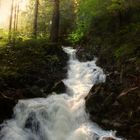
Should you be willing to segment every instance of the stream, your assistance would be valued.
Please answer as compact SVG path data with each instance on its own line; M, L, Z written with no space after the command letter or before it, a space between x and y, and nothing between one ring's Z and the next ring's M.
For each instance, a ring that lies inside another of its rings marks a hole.
M58 95L55 93L51 94L48 98L41 98L25 100L20 100L14 109L14 115L13 119L4 122L1 127L2 127L0 134L0 140L106 140L106 137L110 137L116 140L123 140L115 136L115 131L106 131L101 129L97 124L90 121L89 116L85 109L85 98L89 92L92 86L97 83L105 82L106 77L102 69L96 66L96 59L92 61L83 62L79 62L76 58L76 50L69 47L63 48L63 50L69 55L68 68L67 78L63 80L67 88L67 92Z

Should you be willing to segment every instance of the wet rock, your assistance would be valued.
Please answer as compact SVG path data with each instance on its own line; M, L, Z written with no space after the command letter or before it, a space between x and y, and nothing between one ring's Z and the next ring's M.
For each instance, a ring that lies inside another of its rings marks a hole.
M86 107L88 111L89 112L93 114L99 112L100 109L101 111L101 104L103 100L103 96L101 90L102 92L102 89L103 85L101 84L97 84L99 85L94 85L91 89L87 97L86 98Z
M139 105L133 113L133 118L136 122L140 122L139 120L140 116L140 107Z
M89 113L90 112L94 113L98 113L102 112L102 113L108 110L115 101L116 95L117 94L110 92L109 94L107 87L107 85L102 83L99 84L95 85L91 88L91 89L87 97L86 98L86 107Z
M2 123L3 119L7 119L11 118L13 113L13 109L17 102L14 100L10 98L5 98L7 97L3 98L0 98L0 123Z
M99 135L95 133L94 135L93 133L93 139L95 140L99 140L100 138L100 136Z
M58 94L67 92L66 91L66 87L63 81L60 81L56 83L52 89L52 92L56 92Z
M115 94L114 93L110 93L110 95L106 97L103 103L103 106L106 107L107 107L113 104L115 100Z
M40 125L39 121L38 121L35 113L33 112L31 112L28 117L25 123L25 127L26 129L30 129L33 133L38 133L40 129Z
M1 91L4 87L8 86L7 85L4 80L4 79L0 77L0 87Z
M84 61L89 61L93 60L95 56L93 54L92 55L90 51L86 50L80 46L77 48L76 57L80 60L78 61L86 62Z
M23 95L27 98L32 98L41 97L45 97L46 96L42 90L37 86L32 86L34 87L27 88L24 90Z
M133 87L135 88L131 88L124 91L117 97L118 102L120 103L125 107L129 109L133 108L137 108L135 107L139 106L140 102L139 104L140 100L140 91L139 93L140 89L137 87Z
M47 85L47 81L43 79L39 79L36 83L37 86L41 88L45 87Z
M113 138L109 137L105 137L101 140L116 140Z
M140 138L140 134L139 130L140 130L138 123L139 125L140 119L140 107L139 109L140 103L140 89L137 87L130 88L123 90L120 92L119 93L120 89L115 92L115 90L111 88L112 84L110 87L109 83L104 83L106 84L102 84L94 85L91 89L87 97L86 98L86 108L87 112L89 112L91 120L94 120L92 121L96 122L105 129L113 129L118 131L118 135L122 136L131 140L132 137L134 140L138 139L139 136ZM128 134L129 132L129 136Z
M140 137L140 123L138 123L132 126L131 127L130 134L131 136L136 138L139 139Z
M53 81L49 81L46 85L46 86L42 88L43 92L47 95L48 95L53 92L51 91L53 86L54 86L54 82Z

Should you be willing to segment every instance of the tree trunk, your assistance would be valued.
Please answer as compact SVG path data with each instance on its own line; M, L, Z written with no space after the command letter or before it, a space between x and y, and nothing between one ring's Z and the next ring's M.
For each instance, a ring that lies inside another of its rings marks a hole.
M36 0L35 3L34 16L33 30L33 35L35 39L37 36L37 30L38 22L37 24L38 20L38 10L39 4L39 0Z
M15 29L17 32L18 28L18 24L19 14L19 4L18 2L17 8L16 21Z
M50 41L53 42L57 43L59 38L59 18L60 14L59 7L59 0L54 0L54 7L53 14L52 23L50 35Z
M12 37L13 41L13 45L15 45L15 44L17 33L16 24L17 26L17 16L18 12L17 14L18 9L18 5L19 5L18 1L15 2L14 11L14 19L13 26L14 24L13 31L13 39Z
M19 9L19 2L17 1L16 5L15 3L14 16L14 32L18 31L17 30L18 21Z
M11 7L10 19L9 26L9 37L8 38L10 44L11 41L11 37L12 31L12 27L13 15L14 4L14 0L12 0Z

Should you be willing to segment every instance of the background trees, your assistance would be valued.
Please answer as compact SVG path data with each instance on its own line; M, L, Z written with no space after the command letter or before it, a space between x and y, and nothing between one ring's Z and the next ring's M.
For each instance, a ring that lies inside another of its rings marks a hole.
M14 0L12 0L11 7L10 17L9 26L9 43L11 40L11 36L12 28L13 18L13 14L14 4Z
M34 6L35 4L34 8L35 6L34 11L34 16L33 29L33 35L36 39L37 35L38 23L38 12L39 4L39 0L35 0L35 2Z
M75 13L76 9L74 0L61 0L63 1L56 0L52 1L48 0L12 0L8 5L8 7L7 6L6 2L3 0L1 4L4 9L8 8L8 11L9 11L10 15L7 14L7 20L3 21L10 24L6 27L5 28L4 24L0 27L3 28L6 32L6 29L9 33L9 42L15 42L15 40L22 39L33 38L31 37L38 38L45 38L51 41L52 42L56 42L60 39L63 40L67 38L72 29L74 29L75 21L76 17ZM10 0L5 1L10 2Z
M59 0L54 0L54 6L53 13L53 17L51 23L52 24L51 27L50 38L51 42L58 42L59 34L59 23L60 19L58 18L60 18L60 14L59 7L60 3Z
M87 38L89 41L93 39L93 37L90 36L91 32L94 32L94 37L96 43L100 45L100 37L106 34L115 33L119 30L126 25L139 21L139 14L137 14L140 5L138 0L131 0L125 1L127 0L85 0L52 0L54 1L48 0L12 0L11 3L7 4L9 0L1 0L1 9L2 9L0 13L1 17L0 22L5 19L2 17L7 17L5 24L3 22L3 26L0 25L5 32L9 27L9 40L16 40L20 39L25 40L33 37L38 38L43 38L53 42L62 41L60 42L78 43L85 40ZM6 12L6 7L10 14L3 16L2 12Z

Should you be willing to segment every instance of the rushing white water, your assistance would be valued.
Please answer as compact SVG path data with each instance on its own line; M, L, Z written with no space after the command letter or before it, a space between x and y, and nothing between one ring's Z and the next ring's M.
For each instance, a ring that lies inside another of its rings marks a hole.
M10 120L3 124L3 127L0 134L0 140L98 140L102 140L106 137L111 137L117 140L121 140L120 138L116 138L113 131L105 131L101 129L94 123L90 122L88 114L85 111L85 101L84 99L87 95L90 89L95 83L100 82L105 82L105 76L101 68L97 67L95 63L95 60L86 62L80 62L76 59L75 54L76 50L68 47L63 49L70 57L68 64L68 78L63 80L67 88L67 92L60 95L53 94L47 98L42 98L26 100L20 100L14 109L14 118Z

